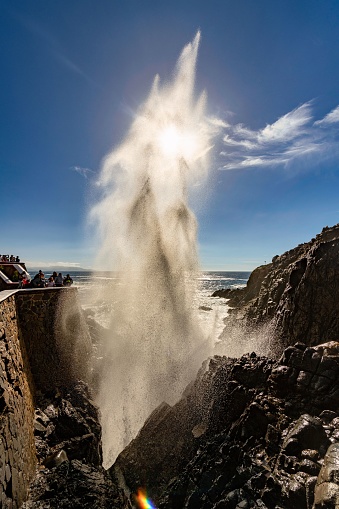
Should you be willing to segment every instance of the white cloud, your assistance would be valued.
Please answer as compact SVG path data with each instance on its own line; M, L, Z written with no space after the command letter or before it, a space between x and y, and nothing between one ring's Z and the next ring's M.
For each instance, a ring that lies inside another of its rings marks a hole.
M320 125L338 123L339 121L339 106L338 106L329 113L322 119L315 122L315 125Z
M208 119L210 124L217 127L227 128L230 127L230 124L227 122L223 120L216 117L211 117Z
M317 154L322 157L332 153L338 153L335 149L339 140L339 133L334 124L339 121L339 105L321 120L313 122L312 102L307 102L284 115L265 127L257 130L253 130L242 124L227 124L221 133L224 148L220 152L221 159L226 160L221 169L238 169L251 167L287 165L294 160Z
M259 142L263 143L278 142L286 142L294 139L305 133L305 129L312 117L310 111L310 103L306 103L281 117L274 123L267 126L259 132L258 136Z
M24 263L29 267L35 267L33 268L39 267L43 267L44 269L49 268L54 268L52 267L58 268L69 267L78 268L80 267L80 263L76 262L49 262L38 260L28 260Z
M234 133L239 136L243 136L249 139L256 140L257 140L258 136L258 134L257 132L243 126L245 125L242 124L238 124L234 126Z
M253 149L257 147L257 144L249 140L238 140L232 139L229 135L225 135L223 139L223 140L226 145L235 146L241 146L245 148L246 149Z
M287 164L288 159L281 154L274 156L260 156L262 157L256 156L243 156L243 158L234 159L234 160L230 162L225 164L221 169L230 170L242 168L257 167L261 166L262 167L272 166L283 165Z
M91 169L78 166L72 166L70 169L77 172L78 173L82 176L87 179L90 174L94 174L95 172L92 170Z

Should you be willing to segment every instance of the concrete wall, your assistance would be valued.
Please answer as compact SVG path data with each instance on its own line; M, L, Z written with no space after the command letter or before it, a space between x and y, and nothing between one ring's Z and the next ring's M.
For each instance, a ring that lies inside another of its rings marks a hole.
M47 288L0 292L0 507L17 509L25 499L29 483L35 473L36 463L33 428L35 394L37 390L44 392L56 387L65 386L75 380L88 378L91 347L89 333L78 302L76 288Z

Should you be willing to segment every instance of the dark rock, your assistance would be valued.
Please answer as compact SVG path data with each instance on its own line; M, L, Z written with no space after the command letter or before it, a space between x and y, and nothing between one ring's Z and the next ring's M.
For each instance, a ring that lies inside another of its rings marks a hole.
M43 462L43 465L50 469L54 467L56 467L62 464L63 462L68 461L68 458L66 452L62 449L59 451L55 452L47 457Z
M268 417L263 407L256 402L253 402L246 410L243 415L241 419L241 428L240 433L243 440L250 437L261 437L265 436L267 430L268 422Z
M305 472L313 476L319 475L318 474L320 469L320 465L308 459L302 459L302 461L300 463L300 471Z
M324 460L324 462L317 479L314 495L314 509L338 507L339 501L339 444L333 444L329 447Z
M120 487L117 479L109 474L102 468L101 429L98 418L98 412L91 400L88 388L83 382L76 382L73 386L52 391L47 394L39 394L37 401L39 406L36 410L34 425L36 437L36 449L40 464L31 486L28 500L23 504L22 509L30 509L65 508L73 507L79 509L110 509L114 507L124 509L131 509L131 504Z
M321 421L319 418L313 417L307 414L303 414L296 422L291 425L291 427L283 444L283 450L285 450L285 455L290 443L297 444L293 446L293 450L297 450L300 455L303 449L311 449L312 447L318 450L326 451L329 445L329 441L326 434Z
M54 508L67 509L71 507L77 509L113 509L111 508L131 509L131 505L117 488L116 485L103 469L86 464L74 459L71 463L65 462L61 465L46 471L40 471L32 484L29 499L22 505L22 509L52 509Z
M237 360L218 356L210 360L207 370L201 371L197 380L186 390L184 399L172 407L162 406L150 418L137 437L119 457L114 468L121 470L128 487L133 493L139 484L146 486L151 498L159 509L180 509L186 507L228 507L259 507L291 509L312 507L314 481L320 470L323 459L334 433L339 427L339 418L330 395L324 396L322 388L316 385L300 383L300 373L309 372L312 380L325 368L333 372L332 363L339 364L339 343L332 342L314 347L299 344L289 347L277 362L257 355L246 355ZM339 377L331 380L330 389L334 394L339 387Z

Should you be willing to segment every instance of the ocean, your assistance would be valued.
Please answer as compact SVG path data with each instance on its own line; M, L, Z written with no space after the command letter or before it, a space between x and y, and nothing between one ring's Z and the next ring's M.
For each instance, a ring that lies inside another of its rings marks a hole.
M223 320L227 315L228 307L225 300L220 298L211 297L212 293L216 290L224 288L240 288L245 287L251 272L209 271L201 271L197 278L197 291L193 290L192 307L197 311L201 326L206 334L212 334L216 341L222 331L224 325ZM114 272L68 271L73 279L75 288L77 287L81 305L86 310L90 310L93 318L99 323L104 326L108 326L111 314L114 312L114 303L107 302L103 299L97 299L93 302L93 295L101 294L99 290L111 285L122 285L118 277ZM44 271L46 279L51 275L52 271ZM30 275L34 275L32 271ZM66 276L66 272L62 274Z

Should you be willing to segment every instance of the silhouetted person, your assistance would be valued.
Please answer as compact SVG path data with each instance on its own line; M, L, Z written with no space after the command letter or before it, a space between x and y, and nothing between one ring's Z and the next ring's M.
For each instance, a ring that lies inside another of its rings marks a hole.
M55 283L56 287L62 287L63 285L63 280L62 273L59 273L55 279Z
M36 274L31 282L31 287L34 288L44 288L45 286L45 279L40 270L40 273Z
M73 279L69 276L71 275L67 274L63 281L63 285L66 286L71 286L73 283Z

